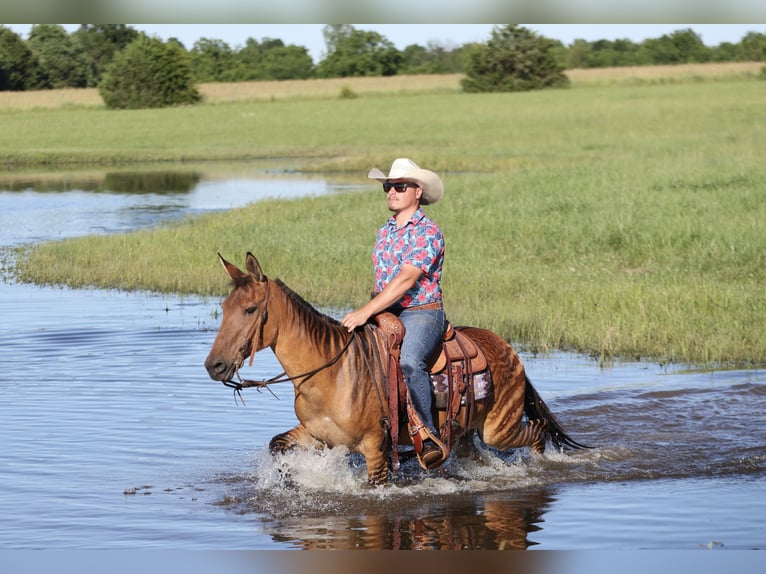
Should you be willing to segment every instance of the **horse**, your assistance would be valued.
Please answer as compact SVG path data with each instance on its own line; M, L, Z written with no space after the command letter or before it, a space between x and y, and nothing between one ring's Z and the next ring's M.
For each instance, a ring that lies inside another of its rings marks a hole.
M380 359L379 346L380 330L370 323L350 333L336 320L318 311L280 280L267 278L255 256L248 251L244 271L217 254L231 281L232 290L222 303L223 315L218 332L204 365L211 378L239 391L244 386L238 372L249 356L251 365L256 352L269 346L284 370L284 374L264 382L245 381L260 386L288 380L294 385L294 407L299 425L270 439L269 450L274 454L297 448L306 450L342 446L365 457L368 484L379 485L388 481L391 468L392 450L399 446L391 441L390 420L398 414L388 412L388 390ZM459 327L485 354L490 375L491 390L484 399L475 401L468 428L460 429L453 439L475 431L484 444L502 451L530 446L534 452L543 453L547 441L559 448L588 448L570 437L535 390L515 349L497 334L478 327ZM413 444L410 437L402 436L401 445Z

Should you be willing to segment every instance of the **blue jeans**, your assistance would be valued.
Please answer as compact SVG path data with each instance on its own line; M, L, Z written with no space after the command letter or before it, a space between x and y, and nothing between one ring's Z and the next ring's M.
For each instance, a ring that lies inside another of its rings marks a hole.
M405 310L398 315L404 325L405 331L401 349L400 363L405 381L409 389L411 400L414 408L428 429L438 437L439 433L436 429L432 418L433 390L427 364L428 360L435 351L442 339L446 324L444 309L420 310Z

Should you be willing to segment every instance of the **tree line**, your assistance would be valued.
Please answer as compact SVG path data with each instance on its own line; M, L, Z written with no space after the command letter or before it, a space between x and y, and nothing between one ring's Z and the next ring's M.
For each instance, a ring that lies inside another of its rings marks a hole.
M400 50L378 32L361 30L347 24L324 26L326 54L316 65L304 46L287 45L280 39L264 38L260 41L249 37L243 46L232 47L220 39L201 38L188 49L177 39L169 39L186 58L189 70L195 82L225 82L414 74L465 73L470 64L470 53L477 48L477 43L452 46L430 41L425 47L414 43ZM26 41L7 27L0 26L0 90L27 90L72 87L97 87L102 80L109 64L117 54L145 34L125 24L83 25L70 34L60 24L33 25ZM626 39L589 41L579 39L566 46L558 40L548 40L550 49L558 65L566 69L669 64L744 61L766 61L766 34L754 32L747 33L739 43L723 43L714 47L706 46L692 29L684 29L638 43Z
M513 91L566 87L569 79L563 71L573 68L766 60L766 35L751 31L737 44L725 43L713 48L706 46L691 28L637 43L626 40L588 42L576 39L569 47L518 25L495 26L487 42L451 47L431 43L426 47L414 44L400 50L378 32L359 30L348 24L324 26L326 55L315 65L305 46L285 45L280 39L248 39L244 46L233 49L223 40L200 38L189 50L176 38L163 41L122 24L104 25L82 25L71 34L58 24L34 24L26 41L7 27L0 26L0 89L17 91L62 88L97 87L108 108L136 108L194 104L200 100L197 83L395 75L461 73L464 92Z

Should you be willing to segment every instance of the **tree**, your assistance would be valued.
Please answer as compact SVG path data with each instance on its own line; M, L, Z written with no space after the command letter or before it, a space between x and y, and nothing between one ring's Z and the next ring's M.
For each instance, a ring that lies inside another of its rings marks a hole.
M711 52L710 61L715 62L733 62L742 60L741 53L739 45L736 45L730 42L722 42L716 47L711 48Z
M589 56L592 47L589 42L583 39L575 39L568 49L566 66L570 69L584 68L588 68Z
M326 56L342 48L342 45L348 40L355 30L353 26L349 24L338 24L334 25L327 25L323 27L323 35L327 51Z
M117 53L112 62L108 65L98 90L108 108L149 108L191 104L198 102L201 98L195 86L188 58L188 54L178 42L172 41L165 43L158 39L141 35L121 52Z
M232 49L225 41L203 37L195 42L190 52L192 68L197 81L203 82L233 81L237 79L239 64Z
M599 40L592 44L591 60L590 63L591 67L615 67L620 65L621 56L617 48L617 43L609 40Z
M430 73L434 66L434 57L427 51L425 47L416 44L412 44L405 47L402 53L402 62L401 73L406 74L425 74Z
M326 25L323 31L327 47L327 54L317 67L317 76L322 77L385 76L396 75L402 60L402 55L391 42L377 32L356 30L351 25Z
M138 37L138 31L124 24L82 24L72 35L73 40L80 45L90 68L89 77L89 87L98 85L107 66L112 60L115 54L123 49Z
M766 34L754 32L748 32L742 40L741 43L741 51L743 61L766 61Z
M699 36L691 29L673 31L673 33L662 36L658 39L649 39L644 42L645 47L651 55L652 64L677 64L708 61L710 57L710 51L704 44Z
M462 54L462 48L443 44L438 42L429 41L426 47L415 44L409 45L401 52L402 60L399 71L402 74L445 74L462 72L464 68Z
M671 39L678 52L681 63L699 62L705 62L709 61L710 55L710 50L704 44L700 36L691 29L674 31L671 35Z
M461 81L464 92L475 92L522 91L554 87L563 87L568 85L568 79L564 72L564 67L558 61L554 42L516 24L493 29L490 40L485 44L475 44L469 56L465 77Z
M618 56L616 60L619 66L629 66L638 65L641 63L640 52L640 45L639 45L628 39L618 39L614 41L614 49Z
M79 44L75 43L63 27L59 25L49 24L40 24L32 26L27 44L37 58L51 88L87 87L89 78L89 68L84 51Z
M313 61L306 48L295 45L290 45L286 46L277 46L264 51L263 59L261 65L262 72L264 79L280 80L295 79L306 79L312 77L314 73L314 66Z
M18 91L43 88L45 84L44 74L36 57L19 35L6 27L0 25L0 91Z
M301 46L293 45L284 45L283 40L264 38L261 43L252 38L248 38L245 45L236 55L237 59L245 70L243 79L272 80L303 79L312 77L314 73L314 63L306 48Z

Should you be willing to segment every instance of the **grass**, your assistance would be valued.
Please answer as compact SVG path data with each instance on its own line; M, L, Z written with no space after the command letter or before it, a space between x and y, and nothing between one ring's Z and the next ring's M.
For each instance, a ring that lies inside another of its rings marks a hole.
M444 174L446 199L427 210L443 226L448 242L444 284L447 312L454 323L484 326L531 350L565 349L588 353L601 359L636 358L710 366L765 366L766 348L760 339L766 319L766 167L762 159L766 135L760 127L765 99L762 82L741 81L604 86L595 82L590 88L517 94L365 94L355 98L313 98L222 104L157 111L109 112L100 109L39 110L7 115L16 137L0 134L0 153L28 158L45 153L80 161L87 158L240 159L259 157L298 157L305 169L343 171L364 175L371 165L383 166L401 154ZM362 303L371 286L369 251L376 227L388 216L378 190L288 201L266 201L241 209L123 235L80 238L34 246L19 256L16 271L23 281L221 295L228 289L214 252L242 265L246 250L254 251L267 274L281 278L316 305L343 308ZM36 126L38 133L18 128L25 121Z
M290 99L308 99L342 97L344 93L352 92L359 96L389 94L459 93L462 74L410 75L382 77L338 78L303 80L202 83L198 86L204 102L208 104L267 101ZM749 79L763 75L763 62L731 62L723 63L576 69L565 71L573 87L591 87L595 85L634 85L652 83L686 83L704 81L725 81ZM64 109L71 110L103 107L103 102L96 88L14 92L0 91L0 114L23 110L46 109Z
M684 83L706 81L722 81L743 80L755 78L762 74L764 66L763 62L727 62L725 63L695 63L675 65L662 65L579 69L567 70L567 74L573 86L614 85L634 85L658 83Z

